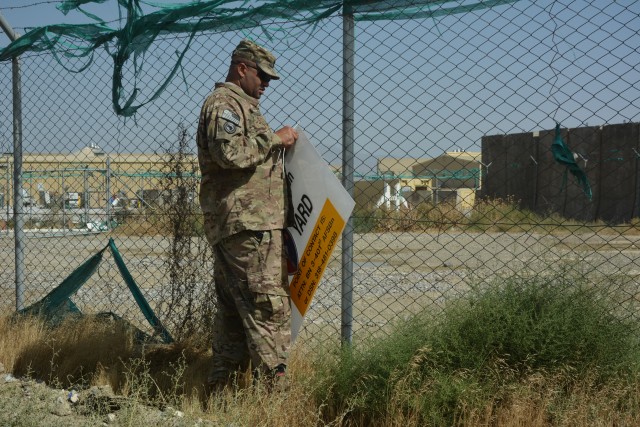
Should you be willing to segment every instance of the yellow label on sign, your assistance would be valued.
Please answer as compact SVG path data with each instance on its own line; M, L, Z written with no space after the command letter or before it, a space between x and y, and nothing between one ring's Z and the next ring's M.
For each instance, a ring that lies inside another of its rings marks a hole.
M290 284L291 299L298 309L301 315L304 316L310 304L332 252L345 225L344 221L328 198L324 204L304 251L300 257L297 270Z

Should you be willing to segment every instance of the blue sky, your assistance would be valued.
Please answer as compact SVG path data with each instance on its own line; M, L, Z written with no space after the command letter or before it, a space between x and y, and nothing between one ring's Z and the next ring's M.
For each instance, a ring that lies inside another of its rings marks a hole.
M362 22L356 23L356 167L365 174L374 167L376 157L432 157L451 149L480 151L481 136L552 129L558 120L565 128L640 120L640 4L636 1L617 2L583 1L534 2L524 1L474 13L419 20ZM45 122L29 121L25 146L33 150L57 150L78 148L89 138L111 150L158 151L178 121L184 121L194 128L199 106L215 82L224 79L229 52L240 39L249 36L275 51L284 79L273 83L260 104L272 127L297 123L304 127L329 163L339 163L341 152L341 19L336 16L316 27L290 28L271 26L269 40L264 29L204 36L186 57L182 71L159 100L141 110L134 119L115 118L110 107L109 58L102 54L88 76L66 75L64 69L45 57L27 60L29 88L24 91L33 100L47 93L51 106L41 110L37 102L27 100L27 112L48 118ZM57 23L87 23L89 19L76 11L65 16L54 8L56 3L39 0L0 1L0 12L16 31L23 32L25 28ZM142 98L151 94L169 72L175 53L158 49L147 54L139 83ZM87 10L107 20L117 19L116 0L104 4L87 6ZM56 79L55 85L36 72L40 60ZM181 49L184 44L174 40L171 49ZM9 40L2 34L0 46L5 46ZM4 124L0 134L11 132ZM0 86L0 96L9 92ZM38 146L46 138L47 147ZM0 145L8 144L5 136Z

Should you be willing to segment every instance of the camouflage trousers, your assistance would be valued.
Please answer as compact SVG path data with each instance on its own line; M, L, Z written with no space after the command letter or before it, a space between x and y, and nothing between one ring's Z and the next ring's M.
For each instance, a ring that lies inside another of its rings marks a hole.
M232 373L252 367L262 373L271 371L280 364L285 364L291 342L290 323L291 308L288 287L286 260L283 251L282 230L245 231L229 236L214 246L215 262L215 285L217 297L217 310L214 320L212 349L213 353L213 366L208 378L210 385L226 382Z

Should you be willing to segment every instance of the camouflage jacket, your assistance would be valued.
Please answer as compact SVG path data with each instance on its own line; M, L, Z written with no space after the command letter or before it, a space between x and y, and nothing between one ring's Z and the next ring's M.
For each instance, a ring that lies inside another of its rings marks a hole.
M241 88L231 83L217 83L215 89L204 102L200 115L197 135L198 155L202 178L199 197L205 220L205 232L209 241L213 244L228 236L244 230L268 230L285 228L287 201L287 192L283 169L283 151L280 146L281 140L269 127L259 109L258 100L245 94Z

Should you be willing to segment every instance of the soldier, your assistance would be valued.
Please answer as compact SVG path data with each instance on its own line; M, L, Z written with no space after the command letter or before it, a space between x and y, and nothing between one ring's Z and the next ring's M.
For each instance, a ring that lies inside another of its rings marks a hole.
M288 125L273 132L259 110L259 100L271 81L281 78L274 69L275 57L268 50L248 40L242 40L233 52L226 82L215 84L215 89L204 102L199 119L197 139L199 161L202 177L199 197L204 216L205 234L213 248L215 259L214 274L217 299L217 310L214 321L213 365L208 379L210 390L220 389L226 385L235 372L251 367L261 374L276 378L284 375L290 342L290 303L285 255L283 249L283 231L286 226L288 199L283 167L285 149L294 146L299 134Z

